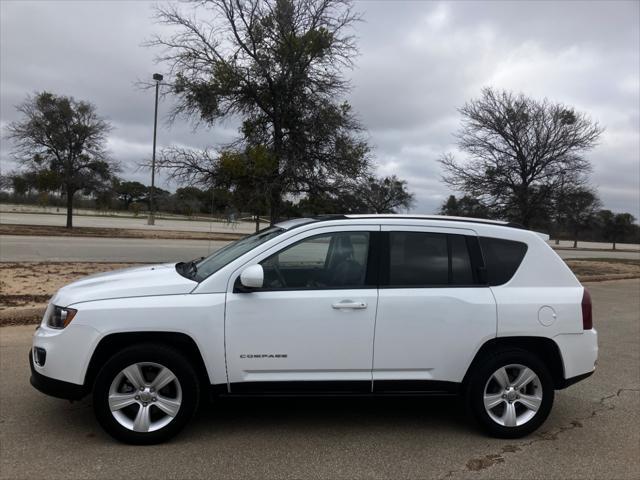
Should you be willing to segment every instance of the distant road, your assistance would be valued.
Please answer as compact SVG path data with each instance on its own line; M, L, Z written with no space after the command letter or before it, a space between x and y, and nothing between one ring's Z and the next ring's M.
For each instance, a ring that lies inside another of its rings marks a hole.
M237 233L243 234L255 232L255 224L248 222L231 223L181 219L156 219L154 227L147 225L147 216L141 216L137 218L129 217L107 216L73 215L73 225L79 227L115 228L152 230L169 230L184 231ZM7 224L39 225L52 226L66 226L66 216L61 214L0 212L0 223Z
M158 263L189 260L207 255L228 243L223 241L189 240L126 239L83 237L55 237L13 236L0 236L0 261L4 262L27 261L96 261Z
M640 251L622 251L601 250L595 249L593 250L556 250L560 257L564 259L596 258L607 258L630 259L640 260Z
M157 263L188 260L204 256L224 246L227 242L221 241L193 240L124 239L85 237L47 237L2 235L0 239L0 261L97 261ZM571 250L559 250L558 252L562 258L613 258L640 259L640 252L626 252Z

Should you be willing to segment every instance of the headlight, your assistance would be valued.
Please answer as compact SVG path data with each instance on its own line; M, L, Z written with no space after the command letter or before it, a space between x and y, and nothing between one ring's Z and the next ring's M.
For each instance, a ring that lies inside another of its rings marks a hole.
M77 312L77 310L71 308L67 308L56 306L54 306L47 320L47 325L52 328L58 329L62 329L66 327L72 320Z

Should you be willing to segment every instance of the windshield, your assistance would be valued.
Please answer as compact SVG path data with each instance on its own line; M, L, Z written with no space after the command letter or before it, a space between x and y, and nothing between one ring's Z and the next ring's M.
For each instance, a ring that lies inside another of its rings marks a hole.
M205 258L195 264L195 274L192 278L199 282L216 272L228 264L259 245L283 233L285 229L278 227L269 227L249 236L236 241L229 244Z

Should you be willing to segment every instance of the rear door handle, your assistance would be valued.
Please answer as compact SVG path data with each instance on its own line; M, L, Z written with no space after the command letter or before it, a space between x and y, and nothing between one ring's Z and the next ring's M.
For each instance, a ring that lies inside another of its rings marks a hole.
M332 304L332 308L337 309L363 309L367 308L367 304L363 302L342 301Z

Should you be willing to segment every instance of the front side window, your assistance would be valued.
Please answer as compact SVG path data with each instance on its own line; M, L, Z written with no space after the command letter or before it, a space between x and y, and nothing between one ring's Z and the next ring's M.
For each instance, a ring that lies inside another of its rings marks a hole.
M369 251L369 232L337 232L310 237L292 245L269 257L261 262L264 270L264 290L307 289L362 288L365 284Z
M387 286L404 288L454 285L459 286L470 286L478 283L474 273L474 268L469 249L470 236L449 234L402 231L389 232L389 257Z

